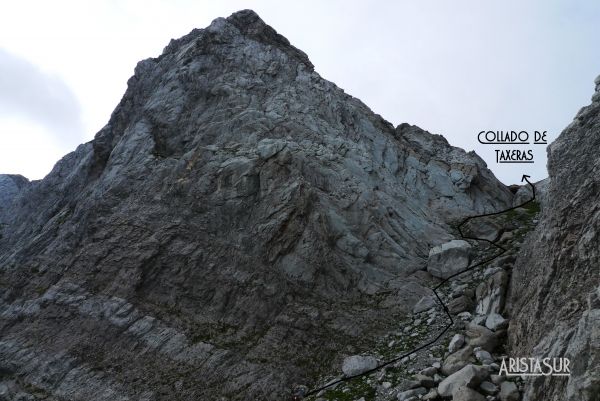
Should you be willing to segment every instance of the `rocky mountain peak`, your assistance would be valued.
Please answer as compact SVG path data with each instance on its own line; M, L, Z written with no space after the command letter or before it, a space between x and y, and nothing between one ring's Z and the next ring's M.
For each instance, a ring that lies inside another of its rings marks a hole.
M276 32L272 27L267 24L252 10L246 9L234 13L230 16L226 18L216 18L206 29L195 29L189 34L179 39L173 39L164 50L163 55L177 53L181 48L185 47L198 40L202 42L201 46L207 46L212 40L214 44L230 40L234 36L241 36L265 45L270 46L284 52L292 59L299 61L310 70L314 68L308 57L305 53L291 45L289 41L283 36Z
M11 384L36 383L51 396L90 399L90 389L96 389L93 399L233 399L280 399L293 382L312 383L318 374L338 365L347 351L361 352L376 335L387 331L430 291L425 267L430 248L455 238L454 222L467 215L504 209L514 197L476 155L451 146L443 138L406 124L397 128L315 72L309 58L247 9L171 42L161 56L140 62L108 124L90 141L64 157L47 177L20 190L17 201L0 204L5 220L0 237L0 307L3 317L0 368ZM46 365L55 366L57 381L41 379Z

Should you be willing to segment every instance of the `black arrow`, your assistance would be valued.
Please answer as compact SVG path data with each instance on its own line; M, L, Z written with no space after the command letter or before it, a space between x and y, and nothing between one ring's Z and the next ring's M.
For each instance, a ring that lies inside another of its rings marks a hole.
M495 255L487 259L473 265L469 266L465 269L452 275L445 279L432 289L433 292L438 302L442 307L449 321L442 331L432 340L412 350L383 363L374 368L356 375L346 376L315 389L311 390L304 394L294 396L293 400L298 400L304 397L315 394L321 391L337 384L370 374L430 346L437 342L453 325L454 321L448 309L437 292L437 290L451 279L479 267L492 261L508 251L507 249L499 245L494 241L482 238L478 238L464 235L461 228L470 220L477 218L502 214L515 209L522 207L536 199L536 192L535 187L528 179L529 175L523 174L521 182L525 181L531 186L532 192L532 198L526 201L521 204L501 211L471 216L464 219L457 227L457 228L462 239L466 239L486 242L498 248L499 252Z
M528 201L525 202L521 205L516 207L520 207L536 199L536 191L535 186L527 179L532 177L528 176L530 175L523 174L521 181L521 182L525 181L531 186L532 192L532 198Z

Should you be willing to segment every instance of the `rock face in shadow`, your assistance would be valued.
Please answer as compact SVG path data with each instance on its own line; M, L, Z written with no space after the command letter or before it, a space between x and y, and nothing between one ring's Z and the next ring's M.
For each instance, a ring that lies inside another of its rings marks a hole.
M8 204L0 204L5 221L0 230L0 379L12 394L45 394L47 399L106 400L283 399L293 382L310 384L319 375L339 366L344 356L367 349L371 337L388 328L430 290L410 274L425 268L429 248L452 239L449 222L466 215L503 209L512 203L512 194L496 179L477 155L450 146L443 138L406 124L396 128L316 73L307 56L247 9L171 42L160 57L140 62L108 124L90 141L64 157L44 180L24 186Z
M600 159L597 151L600 147L600 86L597 86L591 105L583 108L571 123L548 149L550 181L542 199L542 217L534 233L529 237L516 262L510 285L508 309L512 316L509 332L510 352L513 356L568 357L571 362L571 378L539 377L527 383L524 400L575 401L597 400L600 393L600 306L597 300L600 284L600 249L598 245L600 229Z
M8 219L2 215L7 212L13 201L21 191L24 188L29 184L29 180L22 176L18 175L12 175L0 174L0 224L4 224L3 222Z

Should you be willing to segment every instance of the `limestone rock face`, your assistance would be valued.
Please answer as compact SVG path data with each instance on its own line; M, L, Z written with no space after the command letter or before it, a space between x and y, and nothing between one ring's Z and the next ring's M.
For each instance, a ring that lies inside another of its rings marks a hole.
M481 315L486 315L492 313L501 313L504 307L506 290L508 279L508 274L503 270L499 270L488 278L477 287L476 292L477 305L476 312Z
M507 307L511 317L509 332L510 351L511 355L538 357L569 357L574 366L568 380L542 377L526 382L524 400L575 401L596 400L600 390L600 347L598 343L600 322L597 318L600 305L589 301L595 297L600 281L600 249L598 245L600 229L600 159L597 151L600 147L600 86L597 86L591 105L580 110L574 120L548 148L548 166L550 178L544 199L540 221L533 234L529 236L517 258L510 283Z
M370 339L396 324L428 291L418 279L406 281L413 272L425 269L429 247L452 239L449 221L468 215L505 209L512 201L512 193L496 179L477 155L451 146L443 138L406 123L396 128L314 71L309 58L254 14L246 9L171 42L160 57L141 61L110 121L95 137L60 160L45 179L22 186L0 200L3 223L0 227L0 381L25 394L33 388L53 399L92 400L285 399L293 383L312 384L323 371L337 371L349 347L367 347ZM381 292L394 301L380 306Z

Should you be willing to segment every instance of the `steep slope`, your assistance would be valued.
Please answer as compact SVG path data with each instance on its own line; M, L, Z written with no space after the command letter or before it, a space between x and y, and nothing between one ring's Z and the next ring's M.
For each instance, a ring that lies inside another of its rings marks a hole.
M344 354L367 348L373 335L385 330L427 292L419 276L430 247L451 238L449 224L460 216L506 208L513 195L496 179L477 155L449 146L444 139L407 124L396 128L316 73L307 56L262 21L254 12L245 10L170 43L160 57L139 62L124 97L96 138L62 159L45 179L25 187L4 211L7 218L0 241L0 372L9 390L52 399L160 400L193 399L280 399L294 381L309 383L325 370L337 367Z
M591 104L580 111L572 122L548 149L550 182L548 192L543 198L542 217L535 231L529 238L518 258L513 273L508 308L513 318L509 332L510 352L512 356L535 357L569 357L572 367L571 378L538 377L529 381L526 387L524 400L573 401L600 400L600 249L598 245L600 226L600 159L596 151L600 146L600 85L597 85Z

